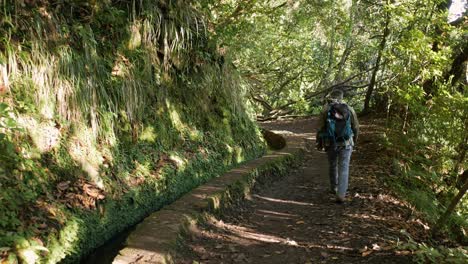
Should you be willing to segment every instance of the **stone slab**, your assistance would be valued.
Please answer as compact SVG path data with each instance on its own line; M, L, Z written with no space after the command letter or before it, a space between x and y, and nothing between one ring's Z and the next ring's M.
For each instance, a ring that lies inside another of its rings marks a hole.
M220 210L218 209L228 206L230 200L241 198L249 193L252 186L251 181L263 173L268 174L268 165L278 162L287 157L294 159L303 156L305 144L304 138L291 137L287 139L287 146L284 150L270 152L260 158L248 162L240 166L229 171L223 175L213 179L205 184L194 189L173 203L152 214L142 221L130 235L127 239L125 248L121 250L112 263L117 264L142 263L171 263L177 247L178 240L183 232L191 225L195 224L200 217L204 212Z

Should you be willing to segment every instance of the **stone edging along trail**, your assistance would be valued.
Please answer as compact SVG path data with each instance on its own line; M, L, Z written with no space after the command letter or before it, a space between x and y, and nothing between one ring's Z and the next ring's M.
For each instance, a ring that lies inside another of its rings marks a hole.
M305 137L287 137L287 145L283 150L271 152L260 158L248 162L192 190L173 203L150 215L140 223L127 239L125 248L120 251L118 256L112 262L116 264L135 263L172 263L183 234L187 233L192 227L202 220L203 214L207 212L218 214L231 205L237 203L248 196L255 184L272 181L282 176L292 167L298 165L305 155Z

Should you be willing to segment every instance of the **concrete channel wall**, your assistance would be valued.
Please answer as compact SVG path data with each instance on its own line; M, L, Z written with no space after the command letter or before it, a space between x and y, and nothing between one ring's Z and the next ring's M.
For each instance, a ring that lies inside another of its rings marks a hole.
M306 142L303 137L287 137L287 145L283 150L270 152L264 156L246 163L194 189L173 203L150 215L140 223L127 239L125 248L120 251L118 256L112 262L116 264L139 263L172 263L175 255L183 242L183 235L189 233L191 227L202 221L205 214L221 214L224 210L248 197L253 187L273 181L287 174L290 168L299 165L305 154L305 146Z

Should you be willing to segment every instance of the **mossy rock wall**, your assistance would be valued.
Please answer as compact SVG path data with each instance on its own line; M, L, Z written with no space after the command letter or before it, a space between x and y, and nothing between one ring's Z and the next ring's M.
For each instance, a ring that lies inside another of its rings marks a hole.
M1 6L0 51L0 260L53 263L61 261L75 262L113 236L139 221L145 216L178 198L184 193L235 165L262 155L266 149L259 130L249 117L249 111L244 104L242 80L211 39L204 15L198 11L197 2L183 1L74 1L5 1Z

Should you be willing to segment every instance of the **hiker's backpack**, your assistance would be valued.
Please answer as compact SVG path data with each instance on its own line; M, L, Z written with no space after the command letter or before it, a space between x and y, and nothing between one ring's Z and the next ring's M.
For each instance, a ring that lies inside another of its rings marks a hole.
M351 113L347 104L343 103L331 103L328 107L326 123L325 129L319 134L324 145L333 145L339 142L343 142L350 139L353 135L351 124Z

